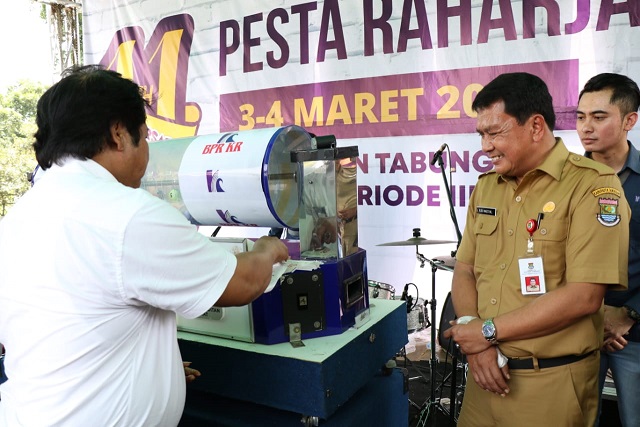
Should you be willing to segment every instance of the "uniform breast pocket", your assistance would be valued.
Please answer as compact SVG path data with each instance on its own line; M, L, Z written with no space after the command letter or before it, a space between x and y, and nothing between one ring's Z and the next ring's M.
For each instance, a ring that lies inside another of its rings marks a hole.
M545 277L558 276L563 276L566 264L566 247L568 232L568 221L564 220L548 220L546 219L542 221L541 227L534 235L534 251L536 255L542 255L545 273Z
M499 216L480 215L474 224L474 233L476 237L475 268L481 270L485 269L494 258L497 252L498 236L498 232Z

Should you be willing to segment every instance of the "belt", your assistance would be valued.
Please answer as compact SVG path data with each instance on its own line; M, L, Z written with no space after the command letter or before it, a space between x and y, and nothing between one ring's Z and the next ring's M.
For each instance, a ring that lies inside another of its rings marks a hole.
M573 355L551 358L541 359L537 359L539 368L542 369L555 367L575 363L595 353L593 351L582 355ZM534 358L529 358L525 359L508 359L508 367L511 369L534 369Z

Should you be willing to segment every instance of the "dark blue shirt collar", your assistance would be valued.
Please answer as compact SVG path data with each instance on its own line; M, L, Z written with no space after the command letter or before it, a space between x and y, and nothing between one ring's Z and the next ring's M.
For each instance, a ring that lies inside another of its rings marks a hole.
M629 148L629 152L625 164L620 172L621 173L628 168L637 174L640 174L640 153L630 141L627 141ZM588 158L592 158L592 153L588 151L583 155Z
M630 149L626 162L622 170L623 171L628 168L637 174L640 174L640 153L631 142L627 141Z

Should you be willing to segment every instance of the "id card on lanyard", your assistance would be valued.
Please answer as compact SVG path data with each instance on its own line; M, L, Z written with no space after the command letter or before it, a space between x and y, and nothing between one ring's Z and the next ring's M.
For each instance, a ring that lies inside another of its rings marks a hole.
M543 260L541 255L536 255L534 249L534 243L533 236L544 216L544 213L539 213L537 219L529 219L526 223L526 229L529 234L529 238L527 244L527 250L525 255L518 259L521 290L523 295L537 295L546 293L546 289Z

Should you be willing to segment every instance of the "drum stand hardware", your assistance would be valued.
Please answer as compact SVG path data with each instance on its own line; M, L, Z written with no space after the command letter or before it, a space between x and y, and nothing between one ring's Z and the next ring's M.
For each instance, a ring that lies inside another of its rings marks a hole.
M466 358L462 353L452 338L448 338L444 336L445 332L453 325L449 323L457 318L453 305L451 292L449 292L444 303L440 320L438 332L438 340L444 351L446 346L444 366L447 367L449 355L451 358L451 371L447 373L445 368L442 381L438 388L441 396L445 387L449 387L450 394L449 401L449 425L453 427L457 425L459 413L460 412L466 386L468 369ZM446 408L446 402L443 403ZM459 374L461 378L457 378Z
M302 424L306 427L314 427L319 426L319 417L315 416L302 416L301 421Z
M445 375L440 385L436 388L440 390L442 396L443 388L448 386L450 391L450 395L448 399L448 409L442 398L443 410L449 417L449 422L451 427L456 427L466 386L467 376L467 363L458 358L459 349L448 349L447 354L451 354L451 371ZM458 372L462 374L460 379L457 378ZM445 359L445 364L448 362ZM453 342L450 344L453 346Z
M444 266L444 262L440 260L432 260L425 257L419 253L416 246L416 255L421 264L420 265L422 269L427 262L431 265L432 281L431 298L428 303L430 305L431 341L431 357L429 361L430 373L430 394L427 400L422 406L419 412L421 421L425 424L431 415L435 424L435 411L438 410L444 414L449 415L448 409L443 406L439 398L436 397L436 377L438 364L438 360L436 352L436 309L437 303L435 295L436 272L440 269L450 270Z

